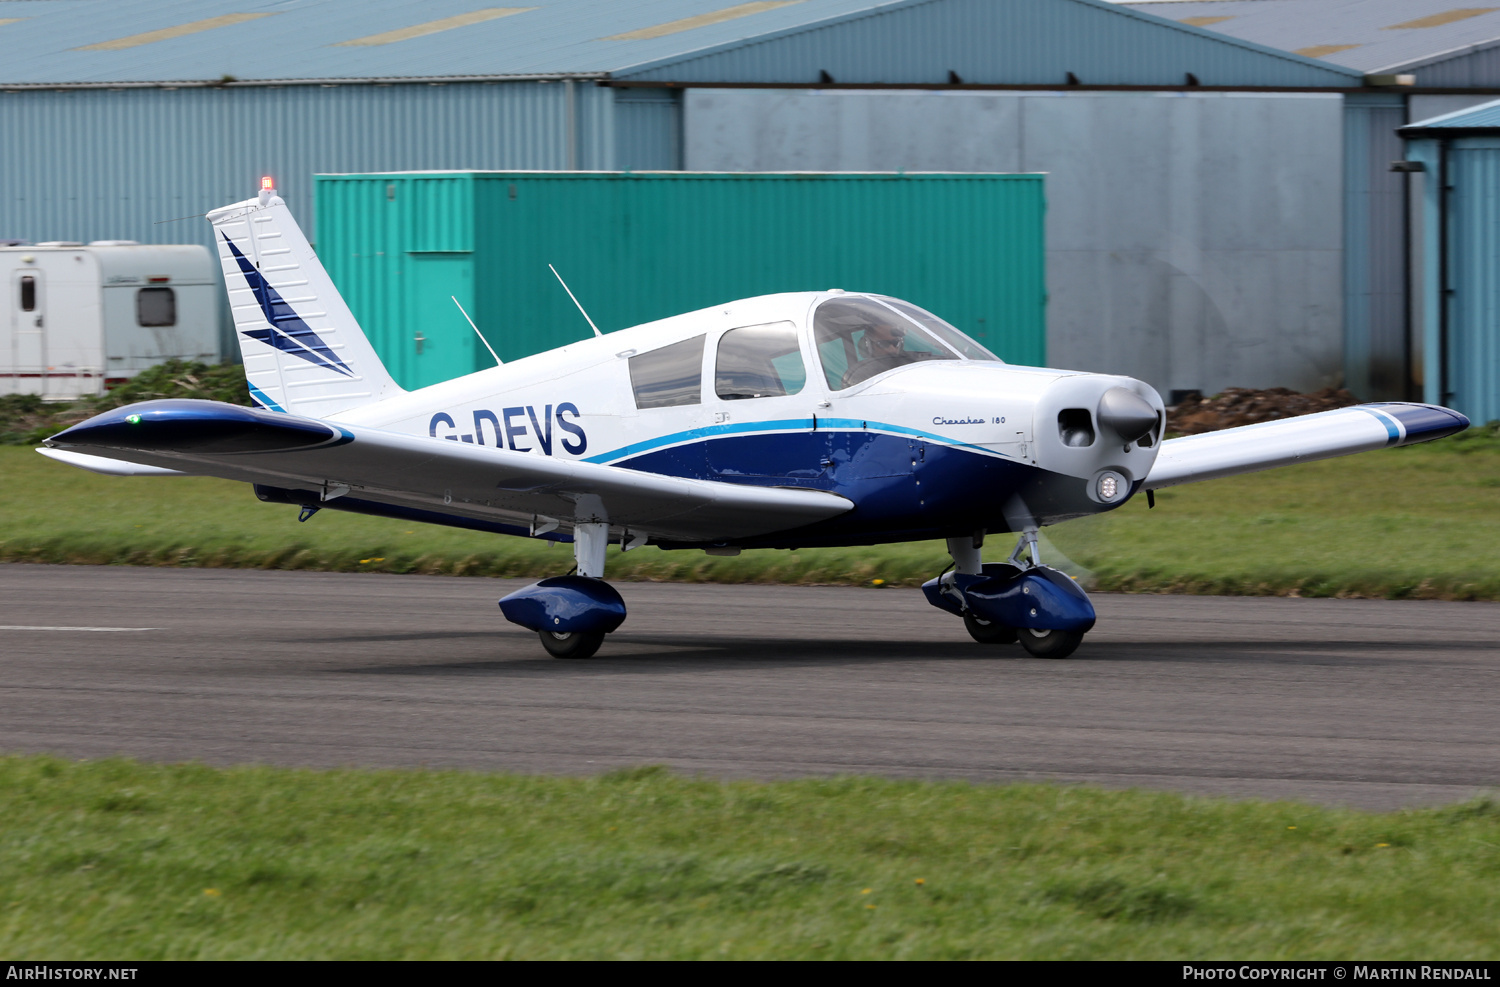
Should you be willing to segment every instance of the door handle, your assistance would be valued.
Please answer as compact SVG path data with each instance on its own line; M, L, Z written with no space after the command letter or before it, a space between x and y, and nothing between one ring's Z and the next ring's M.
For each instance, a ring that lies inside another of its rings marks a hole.
M44 324L44 318L42 315L38 315L35 320L34 325L39 328L42 328Z
M421 355L423 350L423 345L426 339L419 329L414 338L416 345L416 351L417 355Z

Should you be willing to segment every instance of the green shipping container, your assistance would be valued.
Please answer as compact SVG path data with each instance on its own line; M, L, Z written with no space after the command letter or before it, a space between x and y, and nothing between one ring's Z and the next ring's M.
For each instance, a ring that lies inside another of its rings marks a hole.
M554 265L603 332L607 332L744 297L777 292L838 288L894 295L931 309L1014 364L1045 364L1044 196L1042 175L797 173L786 174L491 172L425 172L316 176L316 251L397 382L411 389L481 370L494 363L449 297L457 298L502 359L510 360L564 345L591 332L546 265Z

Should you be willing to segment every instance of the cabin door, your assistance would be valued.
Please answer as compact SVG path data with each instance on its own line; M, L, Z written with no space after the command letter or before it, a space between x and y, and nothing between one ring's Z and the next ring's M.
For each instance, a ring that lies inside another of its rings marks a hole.
M45 295L42 271L34 269L25 269L14 273L11 288L11 351L10 356L13 390L19 393L41 393L45 390L46 354Z

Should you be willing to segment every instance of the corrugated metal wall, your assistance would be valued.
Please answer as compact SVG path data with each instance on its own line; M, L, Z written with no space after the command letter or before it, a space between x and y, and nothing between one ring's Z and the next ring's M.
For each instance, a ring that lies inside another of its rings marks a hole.
M318 177L320 257L398 381L411 388L480 369L489 359L448 298L473 291L465 306L505 360L583 339L590 331L546 267L553 262L604 332L744 297L767 293L838 288L889 293L929 307L1013 362L1035 364L1045 361L1045 291L1043 263L1043 183L1040 176L755 175L671 174L558 175L497 173L468 176L392 175ZM455 238L447 255L419 254L426 225L462 230L463 222L426 215L420 203L442 194L461 204L462 192L429 193L424 185L473 182L473 253Z
M870 13L830 20L826 26L771 36L739 45L617 73L620 78L685 82L812 83L826 70L836 81L872 84L927 84L947 82L950 69L969 82L989 84L1066 84L1069 71L1089 85L1182 85L1189 71L1205 86L1341 87L1360 84L1358 72L1245 43L1106 3L1023 0L947 0L941 3L892 4Z
M1390 171L1390 163L1403 157L1403 143L1394 131L1406 122L1405 96L1361 93L1345 97L1344 195L1345 203L1344 257L1345 385L1361 399L1404 400L1410 397L1406 233L1405 176Z
M1486 47L1466 46L1459 54L1418 61L1410 65L1387 71L1414 72L1418 77L1418 83L1425 88L1492 88L1500 77L1500 45L1491 41Z
M690 89L684 107L687 169L708 171L909 170L1047 172L1048 359L1060 367L1134 375L1163 391L1198 389L1210 395L1228 386L1322 388L1342 379L1342 104L1339 96L1262 94L878 92Z
M662 88L627 88L616 90L616 169L636 171L659 170L678 170L682 168L682 91Z
M1447 390L1451 395L1452 406L1477 422L1500 420L1500 276L1500 142L1500 138L1464 138L1454 141L1449 151L1448 244L1448 359Z
M199 217L209 209L254 195L261 175L274 175L279 190L316 242L311 180L315 173L425 169L606 169L615 167L615 92L590 83L503 83L34 91L0 92L0 237L42 240L132 239L150 243L200 243L212 247L209 226ZM637 157L649 158L648 139L638 139ZM226 339L226 353L237 358L237 349Z

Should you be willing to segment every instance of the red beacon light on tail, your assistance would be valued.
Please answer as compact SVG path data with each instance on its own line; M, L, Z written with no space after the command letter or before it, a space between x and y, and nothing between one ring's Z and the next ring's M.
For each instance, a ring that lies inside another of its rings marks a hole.
M262 176L260 186L262 190L274 190L274 182L272 176Z
M261 177L258 198L261 205L265 205L269 204L271 198L276 195L273 177L268 175Z

